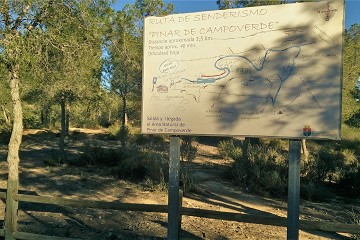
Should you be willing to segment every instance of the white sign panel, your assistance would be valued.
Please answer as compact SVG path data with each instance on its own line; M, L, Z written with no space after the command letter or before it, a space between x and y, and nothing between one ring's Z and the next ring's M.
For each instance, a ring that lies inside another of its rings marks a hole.
M170 15L165 17L149 17L144 20L144 46L142 133L153 134L189 135L231 135L291 138L315 138L340 139L341 90L343 39L343 1L334 0L314 3L296 3L280 5Z

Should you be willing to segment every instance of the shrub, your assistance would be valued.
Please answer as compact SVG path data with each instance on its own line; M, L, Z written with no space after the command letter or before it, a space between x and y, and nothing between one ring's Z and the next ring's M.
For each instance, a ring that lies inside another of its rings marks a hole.
M138 134L134 134L132 138L133 145L134 144L143 146L147 148L158 149L163 149L165 144L165 139L164 135L148 135Z
M85 148L83 153L78 161L78 163L82 163L84 162L90 165L95 166L116 166L119 161L120 161L121 155L120 151L119 150L104 148L100 146L97 142L88 142L86 143L85 144ZM75 162L73 165L77 165Z
M183 165L180 171L180 187L183 191L184 194L191 192L193 192L197 190L195 179L192 175L189 167L188 167L187 164Z
M350 215L351 223L352 224L359 225L360 227L360 213L356 213L353 209L349 214ZM352 237L353 239L357 239L359 240L360 238L360 234L353 234Z
M141 160L146 168L146 176L152 180L157 184L163 184L163 182L168 180L168 171L169 167L168 160L168 153L166 152L160 152L149 149L145 150L141 150Z
M243 156L236 158L231 170L232 175L237 183L253 191L266 194L273 196L281 196L286 192L287 186L287 169L286 160L288 159L288 155L279 149L272 148L266 145L260 145L254 146L250 145L248 148L247 158L243 157Z
M331 200L332 199L330 190L322 183L320 182L316 182L308 181L304 179L304 180L301 181L300 190L300 194L302 199L319 202L327 202Z
M343 160L342 164L339 170L340 170L340 180L345 180L347 179L358 172L358 165L359 165L357 157L354 151L355 150L344 149L343 151L342 149Z
M119 123L117 122L115 122L115 123L111 125L108 127L108 131L111 137L111 139L117 140L119 136L120 131L120 127L121 127Z
M327 147L323 148L321 148L318 154L318 160L316 165L316 169L318 181L323 181L328 179L331 180L338 178L337 174L335 173L339 173L337 171L344 161L344 156L340 151L336 151Z
M234 145L234 141L232 140L223 140L225 141L220 141L220 143L218 145L218 151L222 158L227 159L236 159L241 158L242 153L241 148Z
M187 136L183 136L181 137L181 141L180 152L181 160L184 161L192 162L195 158L196 157L198 144L196 143L195 142L195 138L193 137Z
M326 180L335 181L339 180L340 176L340 170L343 165L345 157L340 151L337 151L332 148L326 146L319 149L318 153L313 154L309 155L307 162L304 162L301 167L302 175L306 181L311 181L315 183L320 183Z
M130 147L125 150L121 150L121 157L116 167L113 168L112 173L119 178L128 179L137 181L141 181L145 179L154 183L155 184L162 184L169 177L165 174L168 169L168 162L165 154L157 152L145 150L135 147Z
M360 167L359 165L355 171L349 171L340 179L339 184L341 187L342 185L342 191L349 197L359 197L360 191Z
M128 126L121 126L120 128L119 137L121 144L122 148L126 148L127 144L129 141L131 137L131 132Z

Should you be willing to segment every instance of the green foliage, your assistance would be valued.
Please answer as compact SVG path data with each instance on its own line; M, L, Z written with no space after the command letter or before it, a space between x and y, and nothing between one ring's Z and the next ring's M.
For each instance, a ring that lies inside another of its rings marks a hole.
M168 162L168 153L166 152L160 151L156 151L149 149L141 149L140 152L141 159L143 164L146 169L146 176L150 179L155 183L164 186L164 182L167 182L168 178L168 171L169 167Z
M348 126L349 125L343 124L342 125L342 139L348 141L355 141L355 142L360 140L360 129Z
M120 129L119 136L119 137L121 144L122 148L125 149L131 137L131 133L128 126L122 125Z
M104 63L104 68L109 76L107 80L112 92L118 95L122 103L122 117L121 121L124 126L126 113L132 120L140 116L141 88L142 61L143 29L143 18L147 16L163 16L173 12L173 4L164 4L162 0L136 0L134 4L127 4L124 9L116 13L114 17L107 35L109 56Z
M112 170L113 173L116 177L124 179L135 180L144 180L146 176L146 167L142 158L142 152L140 151L136 148L127 148L126 151L120 150L120 160L117 164Z
M182 161L185 161L181 164L180 171L180 188L183 190L184 194L196 190L196 183L194 178L191 173L190 166L191 162L195 159L198 149L198 143L196 142L196 138L191 136L181 136L180 139L181 139L180 150L180 157Z
M235 146L234 141L232 140L222 140L224 141L220 141L217 147L220 155L221 155L222 158L227 159L237 159L241 158L242 154L241 148L239 146Z
M23 119L24 127L27 128L41 128L41 120L36 108L32 105L25 105L24 110Z
M325 147L325 148L320 149L318 153L318 157L316 158L317 160L314 167L315 167L316 180L320 181L321 182L328 179L332 180L334 177L336 170L340 167L341 167L342 162L344 162L344 157L341 152Z
M349 213L351 224L360 225L360 212L355 212L353 208L351 212L349 212ZM360 238L360 234L354 234L353 233L352 238L355 239L359 240Z
M115 123L108 127L107 129L111 137L111 139L116 140L117 140L120 133L120 129L121 127L119 123L120 122L115 122Z
M301 198L312 201L321 202L326 202L330 200L328 199L332 199L331 194L329 190L324 184L317 182L307 181L306 179L301 181L300 192Z
M265 5L272 5L283 4L288 2L292 2L293 1L283 0L218 0L215 2L217 2L219 9L239 8L242 7L249 7Z
M334 182L349 182L358 172L358 167L359 163L356 155L354 150L350 149L334 149L334 146L324 146L316 153L310 155L307 162L303 164L302 169L302 173L303 177L309 181L313 182L318 184L319 183L327 181Z
M184 194L191 192L193 192L197 190L197 184L194 177L193 177L189 167L188 164L183 164L180 171L180 187L183 191Z
M360 105L356 102L354 94L356 90L356 82L360 74L359 70L360 68L360 24L354 24L346 31L345 35L344 58L343 97L342 102L342 118L344 122L351 126L356 127L360 126L359 122L359 118Z
M10 109L11 111L10 104L10 99L11 99L10 95L10 91L8 81L8 77L7 72L5 66L0 63L0 109L2 113L0 115L0 121L2 118L4 113L10 115ZM8 121L8 119L4 119L4 121Z
M160 182L153 181L153 180L147 177L145 179L141 184L144 188L144 190L149 191L166 191L168 187L167 183L165 180L163 172L161 170L160 175Z
M120 178L130 179L143 182L144 187L150 190L165 190L167 185L168 177L168 167L169 169L168 160L169 159L168 152L168 147L166 147L165 140L162 135L142 135L138 133L132 128L130 132L134 133L128 141L127 148L120 148L120 159L116 166L112 168L112 174Z
M354 197L360 193L360 163L358 157L360 153L360 145L358 140L344 140L342 141L333 141L309 142L310 155L305 159L301 159L301 196L306 199L317 201L327 201L333 193ZM250 191L272 196L281 196L286 193L287 185L287 169L288 153L285 141L261 139L260 143L248 146L247 150L247 154L241 154L241 149L247 149L241 146L237 146L231 141L220 142L218 146L220 154L224 157L232 158L234 161L230 169L230 176L234 179L237 184ZM246 144L245 140L242 145Z
M288 154L281 149L269 147L268 145L262 144L254 146L250 145L248 148L247 159L242 155L237 155L230 171L236 183L252 191L273 196L281 196L286 192L287 186L287 169L286 162L288 158Z
M128 140L130 141L126 148L110 148L101 146L99 142L95 141L87 142L84 147L83 152L79 158L75 160L68 160L68 163L74 166L85 166L89 165L93 166L109 168L109 173L119 178L132 180L135 181L144 181L143 184L146 188L156 190L154 189L163 190L166 188L166 184L168 177L168 153L153 147L159 144L164 145L164 141L159 141L157 137L147 139L146 143L144 145L138 144L134 144L133 140L140 139L135 137Z
M347 119L344 122L348 125L354 128L360 128L360 112L356 112Z
M164 184L164 179L167 179L166 173L168 168L168 162L165 153L158 152L140 149L136 147L126 148L126 152L121 150L121 155L120 162L118 162L117 166L112 169L113 174L114 174L119 178L129 179L132 180L139 181L147 179L147 181L151 180L155 184Z
M138 134L134 134L133 141L133 143L137 145L141 145L145 147L150 147L153 149L163 149L165 145L165 136L163 135L148 135Z
M195 137L187 136L181 136L180 139L181 139L180 152L180 156L182 161L186 161L191 162L195 159L197 152L198 149L197 148L196 138Z
M83 153L77 161L72 164L75 165L80 165L81 163L85 163L89 165L96 166L116 166L121 159L121 156L120 151L112 149L102 147L98 142L94 141L95 142L86 142L85 144L85 148Z
M336 142L325 142L321 143L318 149L314 149L306 161L302 161L301 169L302 183L302 196L307 199L322 201L329 197L330 186L338 189L335 192L340 195L355 197L360 193L360 170L358 156L360 150L359 147L359 142L355 140L349 141L348 139ZM326 188L324 184L330 185ZM321 191L317 191L316 189L321 189Z

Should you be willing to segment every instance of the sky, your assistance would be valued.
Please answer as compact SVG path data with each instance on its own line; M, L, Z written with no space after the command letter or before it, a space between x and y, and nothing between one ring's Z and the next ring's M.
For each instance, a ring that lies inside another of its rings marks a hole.
M168 1L164 0L165 3L173 3L175 7L175 13L183 13L196 12L214 10L218 10L216 0L195 0L197 1L182 0ZM345 0L345 28L348 29L352 24L356 23L360 24L360 0ZM134 0L118 0L114 7L117 10L121 10L126 3L130 3L130 4L134 3Z

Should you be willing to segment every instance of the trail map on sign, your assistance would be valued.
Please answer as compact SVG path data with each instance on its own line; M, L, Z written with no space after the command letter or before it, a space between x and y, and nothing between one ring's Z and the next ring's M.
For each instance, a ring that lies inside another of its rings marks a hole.
M267 137L340 139L340 133L343 19L343 1L336 0L312 3L298 3L270 6L171 15L164 17L149 17L145 19L143 89L142 132L151 134L194 135L233 135Z

